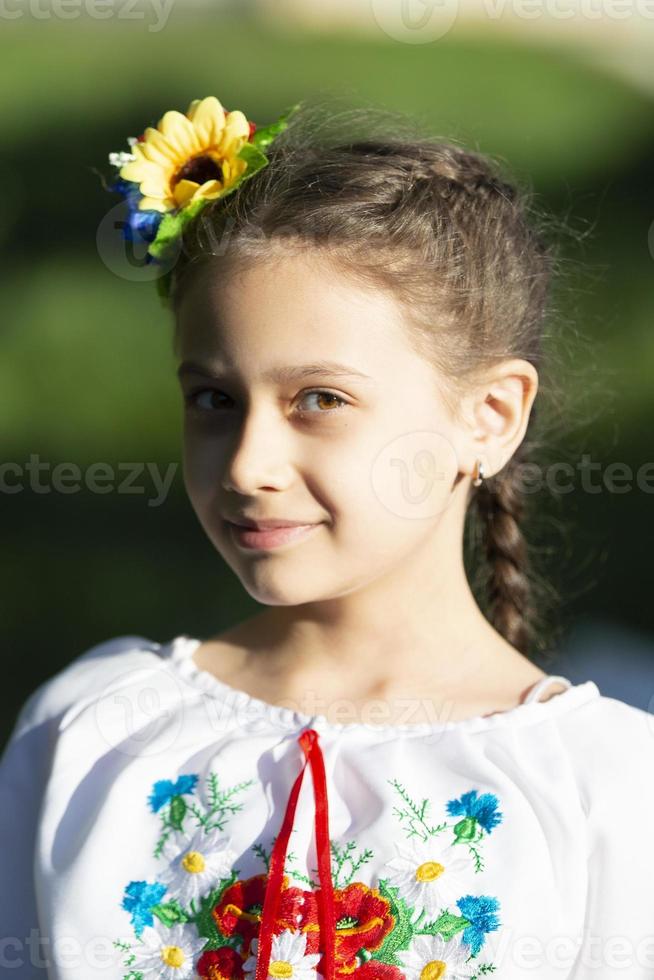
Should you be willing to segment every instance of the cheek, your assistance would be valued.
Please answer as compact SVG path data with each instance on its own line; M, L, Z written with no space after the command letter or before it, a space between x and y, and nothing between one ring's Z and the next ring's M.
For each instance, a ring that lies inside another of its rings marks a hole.
M220 492L221 464L222 455L218 448L213 441L185 432L183 451L183 468L184 482L187 493L196 511L205 511Z
M457 453L452 436L443 426L434 427L430 419L424 424L419 420L399 426L394 418L385 430L386 438L380 439L378 432L349 444L341 442L336 446L323 448L317 466L306 466L305 477L313 494L333 517L337 528L348 540L377 538L383 532L389 541L415 538L442 515L452 500L452 491L459 468Z
M452 500L452 490L459 469L457 453L451 437L446 431L430 427L414 426L388 440L380 449L371 464L369 479L373 501L370 508L378 514L384 513L389 524L411 533L410 528L423 528L442 514Z
M350 535L378 505L370 479L372 459L367 448L341 443L337 446L323 446L314 458L306 458L302 470L302 478L310 494L320 503L326 514L330 515L335 525L339 525Z

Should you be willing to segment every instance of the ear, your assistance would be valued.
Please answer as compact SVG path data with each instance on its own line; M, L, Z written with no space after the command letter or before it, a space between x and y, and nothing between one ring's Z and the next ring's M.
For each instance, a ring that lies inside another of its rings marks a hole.
M464 400L465 406L464 414L468 424L465 455L461 459L460 470L472 476L478 459L483 463L484 477L492 476L501 470L517 450L524 437L539 383L538 374L532 363L522 359L512 359L497 364Z

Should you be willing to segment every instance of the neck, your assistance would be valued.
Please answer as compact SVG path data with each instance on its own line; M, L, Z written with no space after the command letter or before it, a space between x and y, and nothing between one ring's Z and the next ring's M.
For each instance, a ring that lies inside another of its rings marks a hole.
M293 678L299 682L333 674L348 678L356 687L365 678L380 692L406 687L414 678L418 684L428 678L431 685L451 689L471 677L513 668L526 659L498 634L480 611L468 584L459 541L441 542L437 553L430 538L419 553L414 553L392 575L341 596L300 605L268 607L248 622L257 639L248 651L246 665L278 678ZM443 565L433 559L435 553L461 556L457 561Z

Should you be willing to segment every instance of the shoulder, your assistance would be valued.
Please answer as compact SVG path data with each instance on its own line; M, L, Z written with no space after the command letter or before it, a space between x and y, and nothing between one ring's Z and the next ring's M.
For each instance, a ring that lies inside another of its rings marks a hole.
M618 954L620 966L630 966L629 977L639 980L652 977L652 900L654 892L654 849L648 836L654 817L654 715L618 699L599 694L559 717L559 734L572 769L572 779L576 787L576 802L562 790L561 797L579 811L584 828L584 848L587 864L585 932L590 947L583 953L597 963L599 957L610 957L614 963ZM564 787L571 773L563 770L556 775ZM579 974L579 980L597 972L589 968ZM620 949L611 948L616 937Z
M654 714L615 698L598 693L571 711L561 713L557 718L559 731L567 755L573 768L581 796L581 801L587 813L601 816L603 812L622 806L636 793L654 819Z
M644 748L650 746L654 752L654 714L619 699L601 693L594 682L590 681L591 692L594 696L585 697L572 711L562 712L559 717L560 725L574 731L577 744L580 749L600 744L608 751L619 750L630 744L639 745Z
M12 734L12 739L21 736L28 730L56 718L60 720L72 709L102 695L114 682L130 675L133 670L156 665L160 661L157 652L161 644L142 636L136 635L121 635L101 642L83 651L56 673L39 684L31 693L21 707Z

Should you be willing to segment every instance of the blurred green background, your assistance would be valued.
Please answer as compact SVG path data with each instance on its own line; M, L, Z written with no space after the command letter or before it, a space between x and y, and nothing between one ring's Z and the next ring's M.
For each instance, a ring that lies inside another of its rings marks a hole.
M170 346L171 324L152 283L126 280L108 268L95 243L98 227L119 198L104 191L93 167L108 173L107 155L172 107L184 111L191 100L211 94L263 125L299 98L343 92L419 116L439 133L500 157L537 192L544 207L568 220L578 233L563 245L573 273L560 320L560 338L583 377L589 362L594 383L583 393L591 423L561 440L558 457L575 461L583 451L604 467L617 460L637 469L652 459L654 404L654 266L648 238L654 213L654 105L650 95L575 53L575 48L454 30L434 43L407 45L382 34L287 32L246 5L239 9L176 8L162 31L148 31L146 21L20 17L3 23L0 45L2 117L2 316L0 369L2 457L22 468L32 458L45 464L43 486L56 464L149 463L163 471L177 463L173 484L161 506L150 505L157 493L146 471L136 481L143 493L39 492L23 476L23 490L9 493L18 471L8 473L2 495L2 646L9 683L2 688L4 740L27 693L87 648L117 634L138 634L163 642L180 633L207 636L257 608L206 539L184 493L180 458L181 404ZM623 493L574 491L552 504L550 537L542 543L562 598L557 612L564 627L563 664L572 680L593 676L592 644L614 629L617 637L603 686L609 694L631 644L639 651L633 700L652 689L654 620L649 562L653 495L635 488Z

